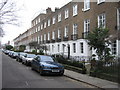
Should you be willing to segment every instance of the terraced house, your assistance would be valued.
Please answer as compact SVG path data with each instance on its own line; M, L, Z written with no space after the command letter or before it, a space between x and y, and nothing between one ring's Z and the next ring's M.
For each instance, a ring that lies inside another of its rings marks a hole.
M31 28L29 29L25 32L14 39L15 45L16 46L23 45L27 45L26 50L34 50L32 49L36 48L31 45L34 42L36 42L37 47L38 45L37 49L40 49L41 46L44 46L48 48L45 51L45 53L50 54L61 54L67 56L70 54L71 59L72 58L74 58L77 60L89 60L94 52L94 50L90 50L90 48L86 39L85 38L88 33L97 27L103 26L101 27L106 28L107 28L110 30L109 35L110 33L109 37L111 41L111 43L110 47L112 51L112 54L116 56L120 56L120 36L119 38L120 32L119 34L120 26L120 2L107 2L104 0L96 0L96 2L90 2L90 0L84 0L84 2L70 2L64 6L60 8L55 8L55 11L53 12L50 7L46 9L46 14L42 13L32 20L31 24Z

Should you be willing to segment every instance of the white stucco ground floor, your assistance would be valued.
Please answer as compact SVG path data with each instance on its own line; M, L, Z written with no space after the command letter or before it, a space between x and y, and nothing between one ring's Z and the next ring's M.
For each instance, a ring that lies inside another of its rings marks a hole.
M90 57L94 54L96 54L95 51L96 50L90 50L90 46L88 44L87 40L83 39L77 39L79 40L71 41L66 41L51 43L46 44L42 44L42 45L47 47L47 50L43 52L49 55L55 55L53 54L63 55L67 57L68 57L69 54L70 56L70 58L81 61L84 61L82 60L87 61L89 60L93 57ZM112 42L110 46L109 46L111 49L111 54L112 54L117 57L120 57L120 40L114 40L116 41ZM26 49L29 51L31 51L35 48L32 48L29 46L28 45Z

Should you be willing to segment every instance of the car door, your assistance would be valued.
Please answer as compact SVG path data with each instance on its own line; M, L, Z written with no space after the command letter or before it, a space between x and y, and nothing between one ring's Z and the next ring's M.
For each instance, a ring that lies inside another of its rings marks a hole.
M40 56L38 56L34 58L32 62L32 67L38 71L39 69L39 67L40 63L38 62L40 62L39 57Z

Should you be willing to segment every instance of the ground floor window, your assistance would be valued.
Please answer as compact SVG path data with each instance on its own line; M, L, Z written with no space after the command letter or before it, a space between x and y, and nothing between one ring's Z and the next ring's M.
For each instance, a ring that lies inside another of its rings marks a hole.
M116 55L117 45L115 40L112 44L112 54L115 55Z
M73 43L73 53L76 53L76 43Z
M83 43L80 43L80 52L83 53L84 53L84 50Z

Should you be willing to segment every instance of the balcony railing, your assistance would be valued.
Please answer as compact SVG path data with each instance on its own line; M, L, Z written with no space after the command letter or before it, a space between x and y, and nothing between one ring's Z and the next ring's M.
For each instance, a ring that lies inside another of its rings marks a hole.
M78 38L78 34L75 34L71 35L71 40L77 40Z
M51 39L51 43L55 43L55 39Z
M82 33L82 37L83 39L87 38L87 37L89 33L89 30L88 32L84 32Z
M68 41L69 37L67 36L65 37L64 35L63 40L64 41Z
M57 42L61 42L61 38L57 38L56 40Z
M46 43L50 43L50 40L47 40Z

